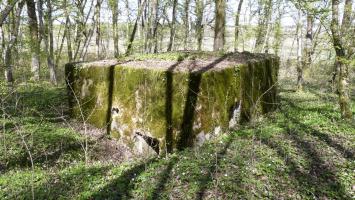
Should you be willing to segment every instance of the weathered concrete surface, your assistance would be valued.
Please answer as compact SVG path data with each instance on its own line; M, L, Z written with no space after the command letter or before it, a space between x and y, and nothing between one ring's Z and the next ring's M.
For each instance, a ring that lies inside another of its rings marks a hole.
M72 116L81 120L86 120L97 127L106 128L109 133L120 141L139 153L145 153L150 151L161 152L169 152L189 146L198 145L217 134L238 126L241 122L250 120L261 114L275 109L277 89L276 85L279 62L278 58L270 55L243 53L218 55L208 52L185 52L153 55L147 55L125 58L117 60L83 63L72 63L66 65L66 72L71 111Z

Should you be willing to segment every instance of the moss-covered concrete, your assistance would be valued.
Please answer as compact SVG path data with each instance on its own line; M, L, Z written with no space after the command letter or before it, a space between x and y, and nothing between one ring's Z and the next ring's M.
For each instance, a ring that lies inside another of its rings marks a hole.
M178 53L151 54L136 56L132 56L109 62L75 63L66 65L66 72L68 79L68 89L70 97L70 105L73 117L86 120L98 127L106 127L110 134L138 152L143 152L147 149L141 143L145 141L151 146L157 145L160 152L171 151L202 143L214 135L231 128L235 128L238 123L251 120L260 114L268 112L274 109L276 105L278 58L268 55L244 53L219 55L211 52L176 52ZM192 66L196 68L187 68Z
M72 117L76 118L82 122L88 122L100 128L105 128L109 121L109 117L108 113L111 108L110 103L110 96L109 91L112 78L112 72L115 62L111 61L106 62L78 63L70 63L65 66L66 79L69 97L69 104Z

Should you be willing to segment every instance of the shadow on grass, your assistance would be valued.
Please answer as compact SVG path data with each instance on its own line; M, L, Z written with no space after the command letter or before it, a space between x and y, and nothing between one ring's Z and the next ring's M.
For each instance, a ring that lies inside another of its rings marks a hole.
M42 182L37 187L35 182L34 187L34 191L35 199L74 199L78 198L78 196L83 194L82 191L90 191L94 186L96 180L99 183L103 176L105 176L111 168L110 166L90 166L88 167L83 164L82 164L69 168L67 168L60 172L49 177L43 182ZM28 199L32 199L31 194L31 187L29 183L26 188L18 189L23 192L21 192L21 198ZM11 197L16 199L19 197Z
M288 169L288 173L290 177L297 181L298 187L299 192L306 196L312 196L318 199L322 199L325 197L329 197L332 199L350 199L347 193L346 195L345 189L339 181L336 176L336 172L321 159L318 153L310 143L301 139L297 134L292 132L291 130L287 130L287 137L296 143L297 149L306 154L305 158L310 164L308 172L300 167L298 162L292 158L292 157L284 148L271 138L268 139L264 138L259 138L263 144L267 145L267 146L275 151L279 157L284 159ZM314 194L312 190L312 189L314 189Z
M321 132L311 127L306 125L290 115L289 115L287 111L283 110L281 110L287 119L294 124L295 124L301 128L301 130L311 134L312 135L323 141L329 146L337 150L344 158L352 160L354 159L354 152L351 150L349 150L344 147L340 144L335 141L327 134ZM287 99L283 98L282 100L286 102L287 102L287 104L291 106L292 109L299 110L303 110L313 112L318 112L317 110L313 111L313 109L306 108L302 108L294 104L294 103Z
M153 191L147 199L154 199L152 200L158 199L160 198L160 194L164 191L165 187L165 186L170 178L171 178L171 173L173 168L179 160L177 157L173 157L168 163L166 167L163 172L161 172L158 182L158 183L156 186Z
M40 166L53 167L57 165L61 162L69 162L73 159L78 159L83 152L81 144L75 137L69 135L59 134L54 133L49 135L39 133L32 136L32 140L34 140L34 144L29 147L32 155L33 161L35 166ZM31 167L31 161L28 153L23 144L24 143L19 143L21 140L21 138L16 138L18 145L11 147L10 151L6 153L4 152L0 153L0 155L5 163L3 171L9 170L13 168L23 168L23 169ZM62 156L68 159L63 160ZM24 139L29 141L31 138Z
M89 197L89 199L129 199L133 198L132 194L131 193L134 188L134 178L138 177L141 174L146 170L147 166L157 161L158 160L154 158L152 159L151 159L146 162L134 166L126 171L121 175L113 180L103 188L98 191Z
M216 158L216 162L209 166L208 171L211 172L210 174L205 176L201 176L199 180L198 181L198 190L196 193L196 199L201 200L203 199L206 189L207 190L209 183L211 183L215 174L217 171L217 166L220 161L224 156L226 154L227 150L230 146L233 140L234 136L234 134L231 134L231 135L227 142L222 149L218 152L217 153Z
M336 168L331 161L325 160L321 157L320 150L315 144L302 138L304 135L308 134L317 138L340 153L345 158L351 161L354 159L354 153L350 150L347 149L335 141L327 134L321 132L303 123L289 113L289 110L283 109L281 108L281 112L287 121L279 125L279 127L286 131L282 137L292 142L297 150L297 152L301 152L302 157L306 162L308 164L305 169L301 166L299 161L292 157L286 148L282 146L279 140L271 136L270 138L260 137L260 134L257 134L262 143L272 149L277 153L278 157L284 159L288 169L287 171L290 177L297 181L297 189L302 195L319 199L329 198L332 199L351 199L351 197L347 194L345 189L340 180L338 180ZM281 98L292 109L296 111L302 110L310 112L319 112L306 107L302 108L289 100L290 99ZM297 129L291 130L286 124L296 125Z

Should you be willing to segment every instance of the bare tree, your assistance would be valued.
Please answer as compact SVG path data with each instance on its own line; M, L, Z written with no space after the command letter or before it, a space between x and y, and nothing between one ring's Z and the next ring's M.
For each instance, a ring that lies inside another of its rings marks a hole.
M345 0L345 3L343 13L343 17L342 24L340 24L339 19L339 8L340 0L332 0L332 11L331 30L333 42L333 46L335 50L336 54L335 62L338 67L338 92L340 109L342 117L346 119L352 119L352 113L350 103L350 86L349 61L348 61L352 55L350 51L346 51L348 43L351 47L351 41L346 41L346 34L348 31L351 32L352 5L353 4L352 0Z
M118 0L109 0L109 6L111 10L112 14L112 19L113 31L114 49L114 56L117 57L119 56L119 46L118 41L119 43L118 25L118 16L119 12L118 7Z
M266 43L268 39L268 37L266 37L269 29L272 12L272 0L262 1L264 0L259 0L259 15L256 40L255 45L255 50L253 50L257 53L262 53L265 48Z
M64 12L66 20L65 26L66 40L67 47L68 61L71 62L73 61L73 50L71 44L72 46L71 33L71 28L70 17L68 9L69 4L68 6L67 0L64 0Z
M49 70L50 76L50 80L54 85L58 85L57 84L56 67L54 61L54 45L53 28L52 9L53 11L52 4L52 0L47 0L47 8L45 24L45 36L44 34L45 40L45 47L47 55L47 63Z
M304 82L303 73L302 54L302 14L301 10L298 10L298 15L296 28L297 36L297 90L299 90L299 91L303 89L303 80Z
M214 41L213 50L216 51L223 51L225 40L225 20L226 13L225 9L226 7L225 0L215 0L215 11L216 15L215 19L214 36Z
M5 21L7 17L13 9L15 6L18 1L19 3L19 0L15 0L11 1L8 1L8 5L6 5L4 9L0 12L0 26L2 26L4 21Z
M95 21L94 21L96 33L96 46L97 58L100 59L101 57L101 29L100 18L101 4L102 0L98 0L96 1L95 10L95 18L94 16Z
M176 13L178 0L173 0L173 5L172 16L172 20L170 30L170 38L168 46L167 51L171 51L172 49L175 37L175 32L176 26L175 28L176 20Z
M240 22L240 18L241 10L243 2L243 0L239 0L236 16L235 21L235 27L234 44L234 51L238 51L238 43L240 28L239 24Z
M14 80L13 75L13 62L12 55L13 49L17 42L17 40L19 29L22 9L24 5L24 2L19 2L17 10L16 8L16 13L11 17L12 19L12 27L10 33L10 40L6 46L4 46L4 56L3 56L5 67L5 79L8 83L12 84ZM2 44L5 45L5 42Z
M195 8L196 16L196 25L195 25L197 41L197 48L200 52L202 50L202 46L203 36L204 32L203 25L204 8L205 7L204 0L195 0L195 4L196 4Z
M187 50L187 47L189 39L189 34L190 28L189 24L190 24L189 18L189 14L190 0L185 0L184 7L184 23L185 29L183 42L184 44L184 50Z
M135 23L131 34L129 39L127 49L125 55L126 53L126 56L131 54L132 52L133 44L134 38L135 40L135 35L137 31L138 22L141 17L141 16L146 5L146 0L142 0L144 1L139 6L137 17L135 21Z
M33 80L38 81L40 78L40 43L38 33L38 24L35 5L34 0L26 0L27 10L28 15L29 19L29 26L31 42L31 71L33 74Z

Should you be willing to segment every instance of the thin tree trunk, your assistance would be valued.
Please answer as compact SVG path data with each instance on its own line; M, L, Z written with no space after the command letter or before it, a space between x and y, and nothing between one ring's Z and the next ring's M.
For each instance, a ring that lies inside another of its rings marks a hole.
M4 54L5 74L5 80L10 84L12 84L14 81L13 74L12 69L13 71L13 66L12 51L17 42L17 40L19 29L21 17L22 7L23 9L24 2L20 2L17 9L16 8L16 12L13 16L12 14L12 29L10 35L10 40L8 44L5 49Z
M343 24L341 28L339 21L339 6L340 0L332 0L332 11L331 30L332 34L333 44L336 54L336 63L339 67L338 74L338 91L339 101L341 116L345 119L352 119L352 113L350 103L350 82L349 66L348 62L349 58L347 56L343 39L347 38L339 32L342 30L348 30L351 23L346 20L351 20L352 6L352 0L346 0L344 8L343 16Z
M19 0L16 0L12 1L8 1L12 3L8 3L8 4L0 13L0 26L2 26L4 21L5 21L7 17L13 9L14 8L16 4Z
M109 4L112 12L112 16L113 32L114 50L114 56L117 57L119 56L119 42L118 25L118 0L109 0Z
M46 36L44 36L45 32L44 34L45 29L44 31L43 12L43 0L37 0L37 5L38 21L38 28L39 26L38 33L38 37L39 45L43 44L42 43L43 38Z
M66 28L66 40L67 48L68 60L69 62L73 62L73 54L71 37L71 25L70 21L68 8L67 1L68 0L64 0L65 13L66 21L65 30Z
M225 17L226 13L225 8L225 0L215 0L215 12L216 14L214 32L214 41L213 50L216 51L223 51L225 40Z
M240 22L240 15L243 2L243 0L239 0L236 16L235 21L235 28L234 45L234 50L235 52L238 51L238 43L240 28L239 24Z
M38 35L38 25L35 5L34 0L26 0L27 7L27 11L29 18L29 26L31 42L31 71L33 75L32 79L36 81L40 80L40 45Z
M176 13L178 0L174 0L173 3L172 19L170 31L170 38L168 46L167 51L171 51L174 43L175 34L175 30L176 26L175 28L176 18Z
M264 8L260 10L264 11L262 12L264 13L260 13L259 18L258 26L257 30L257 34L255 46L255 51L256 53L260 53L263 52L265 46L265 42L267 41L266 35L269 28L269 23L271 18L272 4L272 0L268 0L267 2L259 1L259 6Z
M158 39L157 35L158 29L158 23L159 19L158 15L159 3L160 3L159 0L154 0L153 2L154 6L153 4L153 10L152 14L154 15L153 27L152 31L153 45L154 47L153 52L156 53L158 52Z
M134 26L131 34L130 37L126 52L126 56L131 54L132 53L133 43L135 36L135 35L137 31L138 22L143 12L143 8L144 9L146 4L146 0L143 0L142 4L141 4L139 9L138 12L137 18L136 18Z
M185 25L184 23L185 27L184 42L184 50L188 50L187 49L189 38L189 33L190 29L189 24L189 14L190 0L185 0L184 8L185 16L184 15L185 21L184 19Z
M95 12L95 21L96 37L96 48L97 58L100 59L101 57L101 38L100 21L100 17L101 5L101 1L103 0L98 0L96 1Z
M204 8L204 0L197 0L195 1L196 5L196 29L197 43L197 47L198 51L201 51L202 49L203 33L204 33L203 28L203 23L202 25L203 20Z
M47 62L49 70L50 78L50 80L52 84L57 85L56 67L54 61L54 48L53 29L52 9L52 5L51 0L47 0L47 12L46 26L45 42L47 57Z
M307 14L307 23L306 34L305 55L305 67L309 67L312 61L312 57L313 51L312 53L313 35L313 18L311 14Z
M301 10L299 10L298 13L297 31L297 90L301 91L302 89L303 91L303 72L302 55L302 21L301 16L302 18Z

